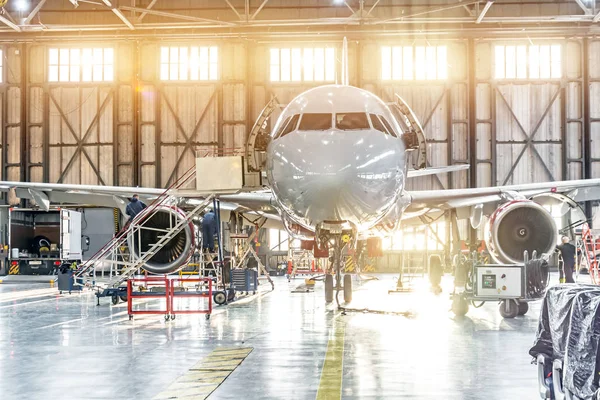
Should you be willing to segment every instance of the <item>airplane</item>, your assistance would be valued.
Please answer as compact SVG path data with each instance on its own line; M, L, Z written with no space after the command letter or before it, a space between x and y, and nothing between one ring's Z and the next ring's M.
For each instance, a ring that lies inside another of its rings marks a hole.
M326 293L339 292L342 288L341 267L342 251L346 246L356 247L357 241L374 235L391 234L401 227L400 221L414 219L421 215L452 209L460 210L476 226L486 206L491 204L487 242L494 260L504 263L521 263L524 250L550 253L557 243L557 229L550 213L531 198L549 192L577 202L600 199L600 179L575 180L480 188L418 191L406 191L407 178L462 170L469 166L456 166L409 170L411 151L416 149L406 126L415 127L412 111L406 114L404 130L387 104L371 92L347 85L326 85L311 89L301 94L285 107L270 135L271 139L266 152L266 170L269 191L222 195L220 200L251 210L270 208L278 213L284 226L292 237L314 241L318 248L332 249L336 286L331 275L326 281ZM159 196L164 189L0 181L0 190L15 189L17 197L33 199L39 204L60 203L76 203L115 207L115 202L135 193L148 197ZM168 272L179 270L183 265L173 264ZM352 280L344 277L346 288Z
M276 214L291 237L306 240L313 240L317 249L328 249L332 252L335 286L331 275L326 275L325 286L326 298L331 299L335 287L336 295L343 289L346 300L351 299L351 277L344 276L342 285L342 252L346 247L356 248L359 240L393 234L402 224L429 214L455 210L459 218L469 218L474 229L478 227L484 214L489 216L486 238L487 245L494 260L499 263L518 263L523 261L523 252L536 250L538 254L552 252L559 238L553 215L536 201L536 197L551 193L570 207L579 202L600 199L600 179L573 180L478 188L417 191L406 191L407 179L469 169L468 164L433 168L425 166L426 146L422 128L409 106L397 97L397 114L382 100L372 92L350 86L345 78L342 84L326 85L313 88L299 95L284 108L269 135L265 165L268 191L220 195L219 199L233 209L239 208L258 215L271 216ZM17 197L31 199L43 208L52 203L71 203L124 208L126 198L134 192L145 198L159 197L165 189L149 188L0 181L0 191L14 190ZM156 268L161 274L182 269L187 258L182 255L165 268ZM191 194L170 190L171 195L189 198ZM416 169L410 169L411 160Z

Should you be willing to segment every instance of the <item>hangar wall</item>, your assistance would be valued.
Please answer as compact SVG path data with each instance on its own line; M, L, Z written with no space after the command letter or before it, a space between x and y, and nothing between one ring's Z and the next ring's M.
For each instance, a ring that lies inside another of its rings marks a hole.
M119 40L109 43L115 50L115 80L109 83L48 83L48 47L70 44L52 41L0 45L4 52L3 82L0 86L1 162L1 179L112 185L168 186L192 165L196 151L202 154L230 154L244 144L245 136L262 108L275 95L282 106L315 83L274 83L269 81L269 48L279 45L290 46L290 40L269 41L233 40L162 41L148 40ZM502 81L493 79L493 44L524 43L502 39L454 39L428 43L448 46L449 79L437 81L382 81L380 67L380 46L385 45L414 45L415 40L387 39L349 42L350 83L370 90L390 102L396 92L407 100L423 124L429 143L429 164L433 166L469 162L476 168L448 176L436 176L412 181L409 188L418 190L511 184L600 176L600 39L551 40L562 45L563 77L558 80ZM219 80L205 82L161 81L158 76L160 45L199 44L219 47ZM320 42L336 48L339 55L341 42ZM302 46L309 42L296 42L293 46Z

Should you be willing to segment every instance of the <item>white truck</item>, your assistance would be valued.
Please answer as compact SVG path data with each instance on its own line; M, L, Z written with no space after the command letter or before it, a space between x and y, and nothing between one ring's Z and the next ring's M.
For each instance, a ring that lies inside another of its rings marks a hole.
M61 208L46 210L11 208L8 213L8 244L9 274L40 275L53 275L62 264L80 263L82 259L82 237L81 212Z

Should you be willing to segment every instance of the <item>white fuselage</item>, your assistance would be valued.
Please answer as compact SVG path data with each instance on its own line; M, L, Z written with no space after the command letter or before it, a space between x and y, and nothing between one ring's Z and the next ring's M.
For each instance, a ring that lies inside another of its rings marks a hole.
M402 137L403 133L392 113L383 101L370 92L350 86L328 85L308 90L294 99L282 112L271 134L272 139L267 151L267 177L278 207L294 222L312 231L320 223L350 223L361 232L370 229L396 208L404 187L406 175L406 148Z

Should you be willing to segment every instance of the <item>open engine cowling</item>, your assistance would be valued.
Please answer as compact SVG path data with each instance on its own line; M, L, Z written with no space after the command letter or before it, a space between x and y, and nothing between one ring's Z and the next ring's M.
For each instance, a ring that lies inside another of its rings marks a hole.
M552 252L556 246L558 235L556 224L549 212L540 205L530 200L515 200L499 207L490 217L487 228L486 241L487 246L493 258L499 263L515 264L523 262L524 251L528 251L530 256L534 250L539 254Z
M144 269L155 274L167 274L176 272L185 266L193 254L195 240L193 223L185 224L184 229L162 247L157 252L144 266ZM129 247L136 257L141 253L147 252L154 244L158 242L165 233L161 231L151 229L167 229L175 225L185 218L185 213L178 208L162 207L148 220L143 223L143 227L148 229L141 229L139 235L135 234L133 238L130 238Z

